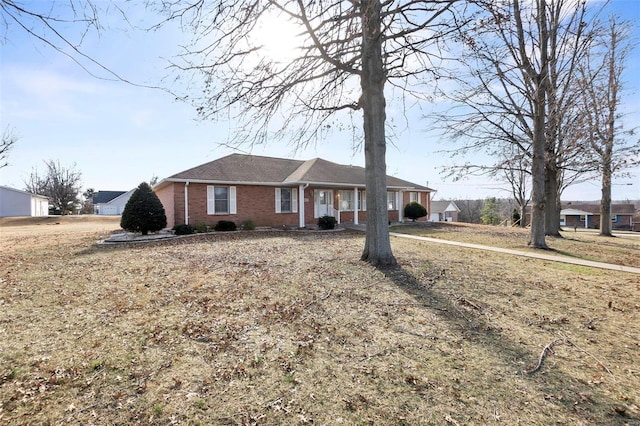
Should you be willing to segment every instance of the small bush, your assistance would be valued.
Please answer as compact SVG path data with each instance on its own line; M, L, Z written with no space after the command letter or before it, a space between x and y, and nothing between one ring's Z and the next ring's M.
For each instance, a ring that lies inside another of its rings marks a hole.
M175 235L187 235L194 234L197 230L192 226L188 224L177 224L179 225L175 225L172 229Z
M207 223L203 222L199 222L195 227L195 230L199 233L206 233L210 231L210 227Z
M321 230L329 230L334 229L337 223L337 221L335 217L326 215L321 217L318 220L318 225Z
M404 209L404 216L415 221L420 218L427 216L427 212L426 208L417 202L414 201L407 204Z
M255 225L253 221L249 219L242 222L242 229L245 230L255 230Z
M235 223L231 221L220 220L215 226L215 231L223 232L228 231L236 231L237 227Z

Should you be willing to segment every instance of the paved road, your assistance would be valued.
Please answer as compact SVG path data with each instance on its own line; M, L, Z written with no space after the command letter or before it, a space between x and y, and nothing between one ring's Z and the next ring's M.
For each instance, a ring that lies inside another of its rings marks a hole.
M451 241L440 239L410 235L398 233L390 232L391 236L430 242L435 243L452 245L456 246L483 250L509 254L545 260L565 263L597 268L614 270L631 273L640 274L640 268L624 266L592 261L552 255L544 253L520 251L476 244Z

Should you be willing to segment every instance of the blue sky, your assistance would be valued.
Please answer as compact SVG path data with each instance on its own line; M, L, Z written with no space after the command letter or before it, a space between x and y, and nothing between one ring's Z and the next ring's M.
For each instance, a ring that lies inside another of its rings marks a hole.
M128 190L157 175L160 179L236 151L221 146L233 128L233 124L198 121L193 107L174 100L173 96L161 91L93 77L68 58L12 26L3 35L7 41L0 46L0 127L13 127L21 137L9 156L10 166L0 169L0 184L22 189L34 167L44 172L44 160L59 160L64 167L75 166L82 174L83 189L110 190ZM442 179L441 167L453 161L439 152L448 146L427 132L418 114L409 114L410 122L403 124L402 114L388 110L389 117L400 123L398 136L387 152L388 174L437 189L434 199L462 198L509 197L505 184L476 177L456 182ZM141 84L155 84L166 75L167 59L178 53L179 34L170 27L152 33L120 30L123 25L114 17L99 37L92 35L85 39L82 46L85 52L129 80ZM244 150L252 154L303 159L319 157L342 164L364 165L364 152L353 152L350 132L332 134L331 138L307 149L294 151L292 144L273 143ZM629 60L623 108L631 125L640 125L640 47ZM617 179L613 187L613 199L640 199L640 168L635 168L633 178ZM596 180L566 189L563 200L599 200L600 183ZM640 0L613 0L611 10L628 19L640 22ZM144 22L145 16L141 13L131 21ZM636 27L635 38L640 41L640 28ZM91 67L98 75L107 76L103 71Z

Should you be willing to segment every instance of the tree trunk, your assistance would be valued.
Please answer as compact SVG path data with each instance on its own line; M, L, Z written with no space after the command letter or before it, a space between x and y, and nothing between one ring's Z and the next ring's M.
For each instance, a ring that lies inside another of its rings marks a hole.
M545 146L546 136L545 121L546 117L545 112L545 91L543 87L545 78L543 74L536 77L537 92L535 96L533 132L532 157L532 171L531 225L529 245L533 247L547 249L545 237L545 203L546 199L545 194Z
M557 237L561 237L560 230L560 201L558 195L558 175L559 171L557 166L555 163L555 157L552 152L547 151L546 154L545 179L545 235Z
M611 202L612 182L611 161L606 159L603 162L601 194L600 217L600 235L610 237L612 236L611 211Z
M360 3L363 29L361 87L362 91L361 102L364 117L365 161L367 211L366 237L364 250L361 259L368 262L377 267L385 267L394 266L396 262L391 250L389 232L386 181L386 164L385 109L384 86L386 78L383 65L380 26L381 28L381 5L379 0L364 0Z

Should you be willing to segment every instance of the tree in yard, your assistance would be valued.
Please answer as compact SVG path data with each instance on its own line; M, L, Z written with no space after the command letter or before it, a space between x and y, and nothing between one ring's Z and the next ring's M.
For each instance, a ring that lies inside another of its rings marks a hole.
M43 195L49 198L50 203L54 209L64 215L74 211L79 203L78 196L81 184L81 172L77 171L74 164L70 167L65 167L61 165L59 161L50 160L45 162L47 169L46 173L42 176L35 168L31 174L29 180L25 182L25 190L34 194Z
M0 141L0 168L7 167L8 163L7 159L10 151L13 147L19 138L19 137L13 129L7 127L3 132L2 137Z
M501 220L498 209L499 207L496 198L492 197L487 199L481 213L481 220L483 224L492 225L498 225Z
M427 216L427 212L426 208L419 203L414 201L407 204L404 209L404 216L411 219L415 222L419 218Z
M203 84L202 95L187 94L203 119L229 115L243 125L228 143L242 145L287 138L302 146L320 139L335 127L335 121L344 122L351 115L362 111L366 178L367 226L363 260L380 267L395 265L389 239L386 182L386 90L400 93L404 102L411 97L422 101L431 74L439 70L430 62L439 51L437 43L453 29L453 23L444 18L456 0L400 1L360 0L326 0L307 2L300 0L219 0L208 2L195 2L185 6L180 2L161 2L167 21L180 20L194 35L193 44L185 48L184 55L174 65L178 79L189 73ZM260 25L273 18L285 19L298 29L298 49L293 49L291 59L279 60L271 56L261 43Z
M166 227L167 221L165 211L161 202L157 196L146 182L142 182L133 193L126 205L122 214L121 223L121 227L126 230L132 232L141 232L143 236L151 232L156 232Z
M547 248L545 234L559 226L559 195L560 181L565 169L570 166L568 153L575 148L568 143L568 124L575 118L575 92L570 91L576 72L576 64L588 48L594 21L586 18L586 3L572 0L547 1L543 0L525 1L518 0L499 2L492 0L469 0L470 10L474 15L474 25L458 35L463 44L455 79L459 89L447 95L459 105L458 109L438 117L451 137L465 144L461 151L482 150L495 159L503 152L505 145L516 147L530 164L532 213L529 244L538 248ZM558 218L547 219L546 213Z
M626 168L640 164L640 141L633 138L633 131L625 132L621 124L621 116L618 109L622 88L622 75L626 65L627 58L633 46L630 42L632 27L631 22L622 22L611 16L608 28L604 29L598 36L596 45L580 66L579 90L581 94L581 123L584 129L585 147L601 177L600 235L612 237L611 210L612 179L614 175L623 173Z

